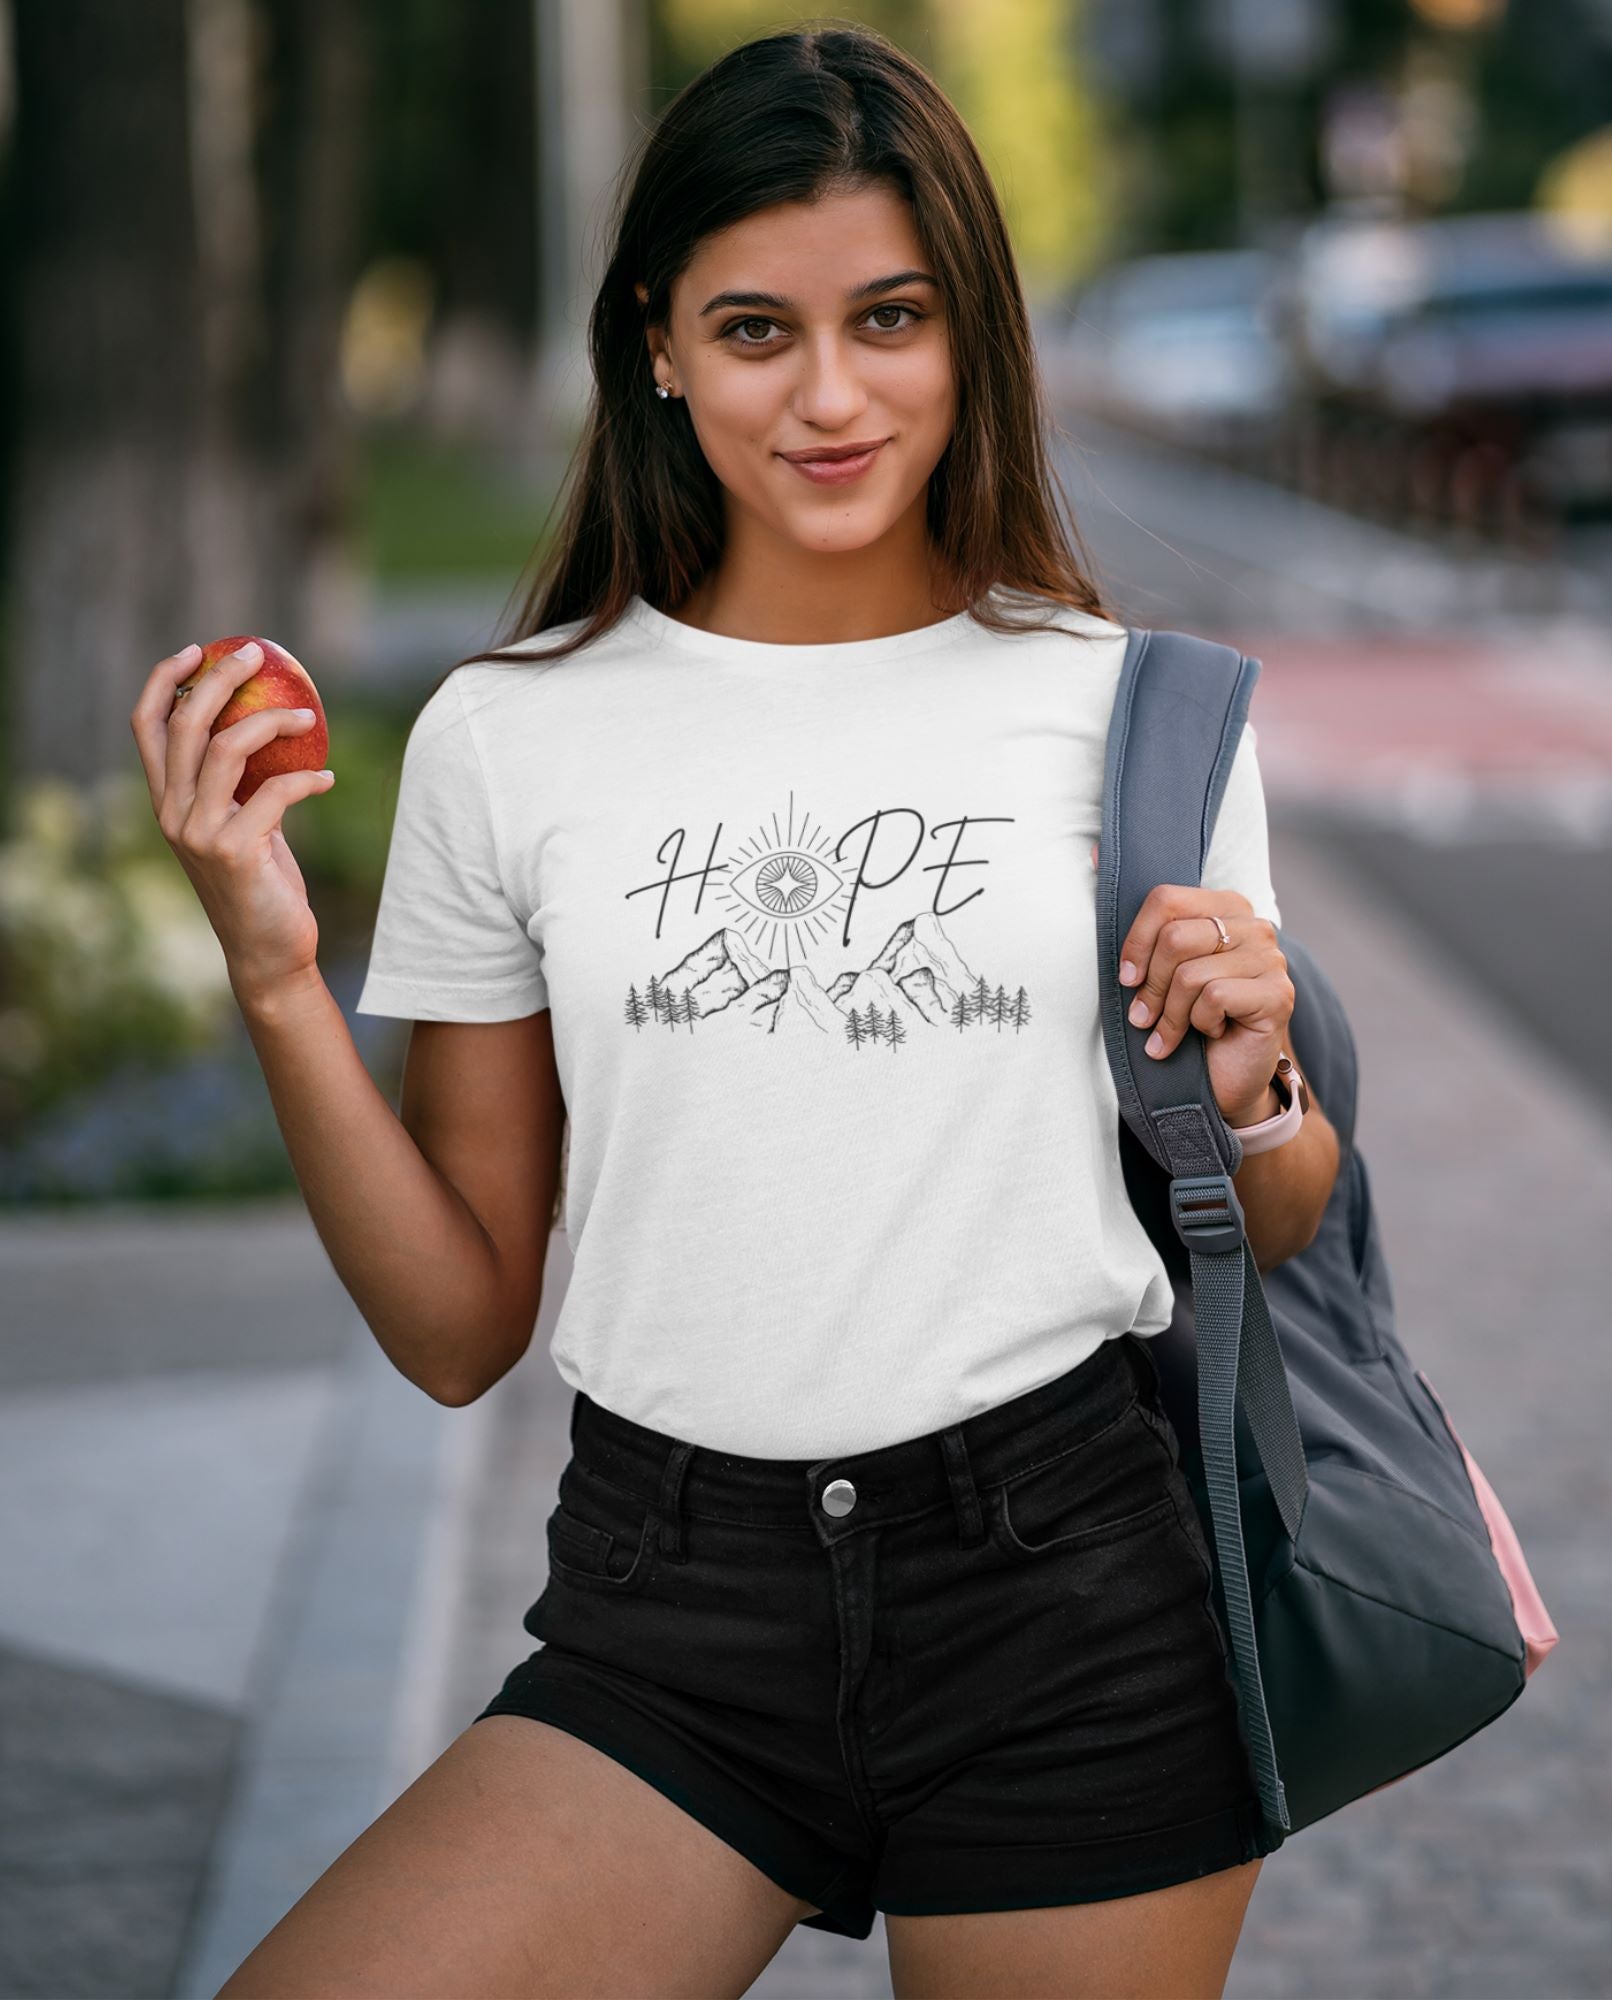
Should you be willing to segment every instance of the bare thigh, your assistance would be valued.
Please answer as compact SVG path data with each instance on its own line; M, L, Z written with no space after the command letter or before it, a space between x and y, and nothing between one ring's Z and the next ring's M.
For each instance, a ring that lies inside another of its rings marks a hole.
M1100 1902L1023 1910L955 1915L885 1917L892 1984L896 2000L1219 2000L1263 1857L1160 1890Z
M223 1986L217 2000L586 2000L719 2000L744 1993L802 1917L816 1913L645 1781L579 1739L537 1720L500 1714L473 1723L316 1881Z

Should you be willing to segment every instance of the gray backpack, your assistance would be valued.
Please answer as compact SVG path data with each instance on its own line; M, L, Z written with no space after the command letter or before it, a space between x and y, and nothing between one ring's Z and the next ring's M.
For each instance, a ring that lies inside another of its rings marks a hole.
M1166 1058L1146 1057L1117 976L1120 940L1158 882L1197 883L1261 664L1230 647L1180 633L1132 628L1108 732L1097 890L1097 938L1103 1029L1122 1116L1119 1142L1129 1195L1177 1284L1172 1325L1147 1342L1213 1560L1212 1598L1228 1638L1243 1735L1272 1842L1444 1755L1508 1709L1558 1639L1500 1503L1398 1336L1365 1163L1353 1143L1358 1062L1351 1028L1335 988L1297 938L1279 933L1296 996L1287 1045L1341 1139L1339 1175L1315 1240L1261 1278L1247 1243L1232 1177L1243 1153L1212 1098L1203 1035L1192 1027Z

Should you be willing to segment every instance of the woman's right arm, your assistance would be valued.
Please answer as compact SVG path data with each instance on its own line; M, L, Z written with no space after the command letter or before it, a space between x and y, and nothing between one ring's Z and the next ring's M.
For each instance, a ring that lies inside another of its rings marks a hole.
M317 931L298 867L278 823L287 806L330 783L311 771L267 779L244 806L232 798L249 754L278 735L308 726L289 709L265 709L211 735L211 721L262 660L255 648L216 664L178 704L175 691L195 662L194 648L156 664L130 717L159 823L214 926L308 1210L334 1268L385 1352L405 1377L444 1404L470 1402L500 1377L528 1346L537 1314L564 1121L547 1012L499 1023L416 1023L406 1064L401 1118L374 1084L316 964Z

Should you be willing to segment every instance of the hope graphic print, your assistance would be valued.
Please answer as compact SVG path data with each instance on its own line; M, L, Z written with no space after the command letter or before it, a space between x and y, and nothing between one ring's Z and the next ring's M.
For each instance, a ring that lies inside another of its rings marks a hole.
M655 854L665 873L626 892L626 900L656 896L655 940L689 897L696 921L708 901L723 920L678 960L652 966L628 988L622 1019L633 1031L721 1024L778 1033L781 1026L837 1035L850 1048L900 1048L915 1034L981 1029L1018 1033L1030 1023L1030 998L1022 984L1011 987L971 964L943 922L985 893L984 883L968 886L970 872L990 866L988 829L1012 817L968 816L931 825L912 807L880 808L832 839L806 815L797 834L792 792L784 826L777 820L725 853L719 822L701 863L685 868L686 828L666 834ZM878 950L864 957L851 944L858 900L864 890L885 890L910 878L918 906L878 938Z

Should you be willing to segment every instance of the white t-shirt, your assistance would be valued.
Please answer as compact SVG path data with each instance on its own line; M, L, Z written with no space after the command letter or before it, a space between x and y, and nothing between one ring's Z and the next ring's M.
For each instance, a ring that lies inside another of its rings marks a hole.
M802 1460L869 1449L944 1427L1059 1376L1126 1329L1145 1336L1169 1324L1174 1294L1162 1260L1127 1200L1119 1154L1118 1109L1099 1019L1092 842L1100 833L1105 737L1127 636L1123 625L1044 604L1058 629L1001 637L965 613L915 631L843 644L762 643L699 632L639 600L603 639L552 665L519 658L570 626L501 649L510 662L457 668L423 705L409 737L360 1014L489 1023L552 1008L555 1056L571 1127L564 1224L575 1262L550 1349L563 1382L637 1422L718 1450ZM1244 725L1203 876L1278 923L1253 727Z

